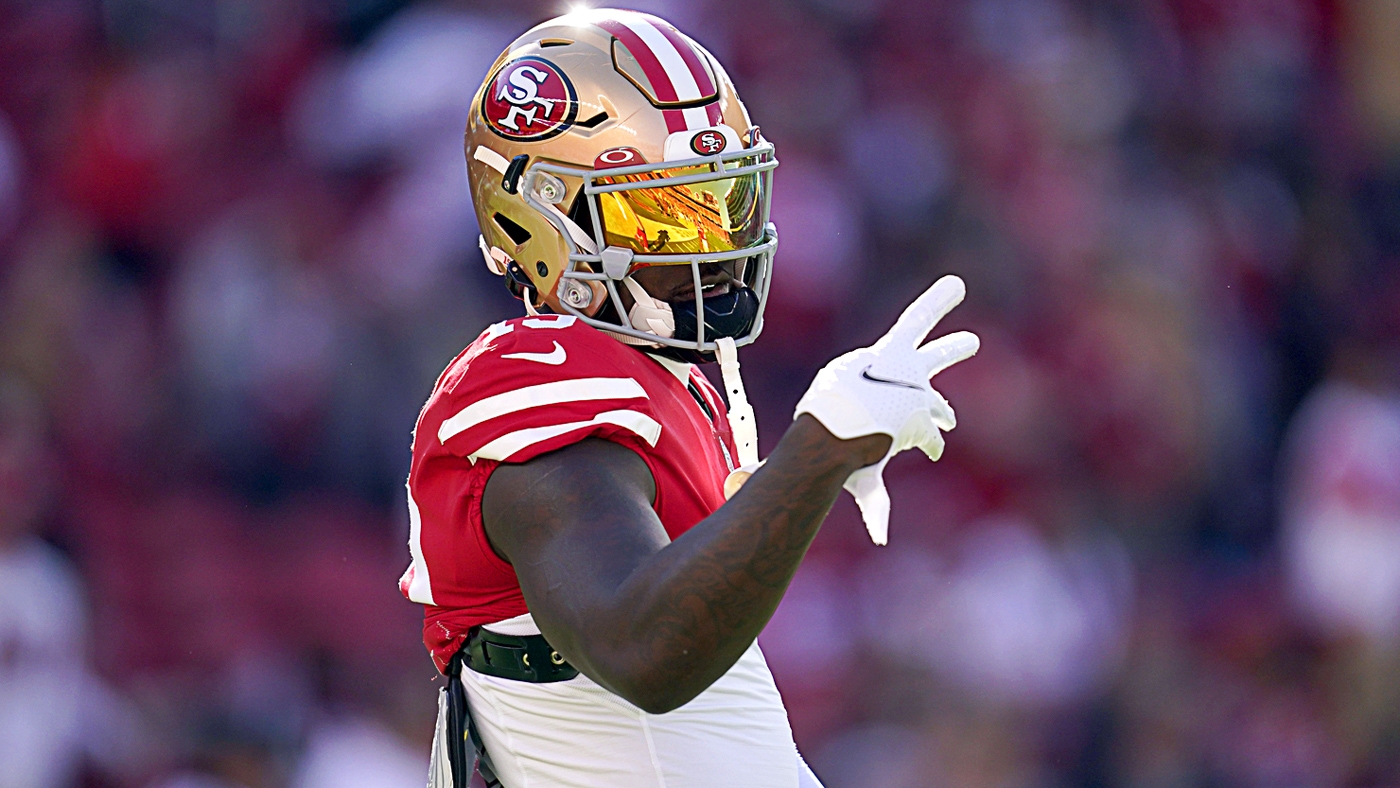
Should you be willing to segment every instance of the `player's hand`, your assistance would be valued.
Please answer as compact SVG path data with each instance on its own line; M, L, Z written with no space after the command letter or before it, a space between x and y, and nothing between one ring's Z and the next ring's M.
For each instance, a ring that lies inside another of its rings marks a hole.
M943 276L908 307L887 334L870 347L852 351L833 360L821 370L797 406L795 417L805 413L817 419L833 436L845 440L876 434L888 435L893 441L883 458L852 473L843 486L855 497L872 540L877 544L886 544L890 502L881 474L890 457L916 446L933 460L939 459L945 446L942 433L956 427L955 413L944 398L929 385L933 375L977 353L980 342L976 335L965 331L949 334L922 345L923 340L947 312L963 300L966 286L958 276Z

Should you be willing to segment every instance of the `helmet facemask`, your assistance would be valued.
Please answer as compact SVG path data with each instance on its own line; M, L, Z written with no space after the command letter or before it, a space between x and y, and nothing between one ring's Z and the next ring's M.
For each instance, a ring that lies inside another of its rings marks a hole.
M556 290L560 307L592 326L614 333L628 343L680 350L689 360L713 358L716 338L730 337L738 347L752 342L761 331L777 237L770 219L772 170L778 165L771 145L754 135L754 145L724 154L633 166L587 169L537 160L527 167L520 179L519 196L559 230L569 254ZM668 302L657 299L638 284L632 274L643 267L688 265L695 297ZM731 271L729 292L706 298L703 279L720 264ZM557 206L565 180L580 184L568 215ZM627 291L633 306L623 312L622 288ZM597 303L606 291L606 304Z

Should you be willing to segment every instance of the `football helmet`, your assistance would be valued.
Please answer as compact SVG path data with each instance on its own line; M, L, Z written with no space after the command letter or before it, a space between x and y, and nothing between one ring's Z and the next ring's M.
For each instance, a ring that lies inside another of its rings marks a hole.
M533 313L542 308L576 317L631 344L666 348L712 358L721 337L745 346L760 334L778 235L769 219L774 149L753 125L726 72L706 50L659 18L634 11L592 8L541 23L514 41L496 61L473 101L465 138L468 177L487 265ZM689 265L695 300L668 302L653 297L631 275L641 267ZM702 265L707 273L722 265L732 276L728 292L704 298ZM633 303L624 309L623 288Z

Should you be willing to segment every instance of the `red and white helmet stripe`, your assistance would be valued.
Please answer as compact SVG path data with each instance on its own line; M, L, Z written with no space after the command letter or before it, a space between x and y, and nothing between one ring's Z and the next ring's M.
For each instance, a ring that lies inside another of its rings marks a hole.
M715 94L715 86L693 46L673 27L661 20L640 13L620 13L615 18L598 20L597 24L620 41L636 59L651 84L657 99L663 102L680 102L696 101ZM721 123L720 105L717 100L701 107L662 110L669 132L704 129Z

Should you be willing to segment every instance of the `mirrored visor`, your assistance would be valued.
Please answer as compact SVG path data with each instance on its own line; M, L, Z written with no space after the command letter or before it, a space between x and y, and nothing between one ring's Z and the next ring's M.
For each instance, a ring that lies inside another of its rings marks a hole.
M726 177L686 184L636 188L596 194L606 245L626 247L640 254L699 254L743 249L763 243L766 222L763 172L756 172L734 177ZM708 164L659 169L637 174L596 177L595 183L603 185L646 182L715 171L715 165ZM731 168L756 164L759 157L747 157L730 164Z

